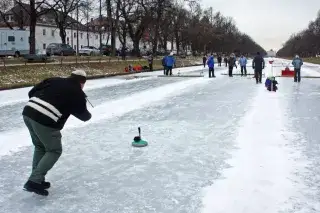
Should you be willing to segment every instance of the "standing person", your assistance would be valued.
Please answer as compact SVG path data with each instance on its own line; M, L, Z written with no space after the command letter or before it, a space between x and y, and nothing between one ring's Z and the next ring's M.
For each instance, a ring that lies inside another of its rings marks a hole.
M300 55L296 55L292 62L292 64L294 67L294 82L300 82L301 80L300 72L301 70L301 66L303 65L303 61L302 60L299 56Z
M168 77L169 73L169 71L171 76L172 74L172 69L175 63L175 59L173 55L173 53L172 51L168 57L167 55L165 62L166 60L166 74Z
M33 192L45 196L49 194L47 190L52 185L44 180L47 173L55 164L61 155L62 151L61 136L61 131L70 115L73 115L83 121L87 121L91 119L91 115L86 106L86 96L82 89L84 87L86 80L86 74L83 70L78 70L73 72L68 78L61 78L59 77L46 79L33 87L28 93L29 101L24 108L22 113L24 122L28 129L34 146L34 150L32 166L32 171L30 176L24 187L25 191Z
M218 66L221 67L222 59L221 55L218 55L218 59L217 57L218 62Z
M256 84L261 83L262 83L262 70L263 70L265 66L265 62L263 58L260 54L260 52L257 52L257 54L254 58L252 62L252 68L254 69L254 73L256 80Z
M203 61L204 69L207 61L207 58L204 54L203 59Z
M151 53L148 58L149 70L152 71L153 71L153 57L152 53Z
M228 60L229 68L229 77L233 77L233 73L231 72L233 72L233 68L235 65L236 59L234 54L232 53L229 58Z
M162 63L164 76L166 73L166 59L167 55L166 55L162 58Z
M214 72L214 57L212 53L207 62L209 69L209 78L214 77L215 77Z
M246 67L247 61L246 56L245 58L242 54L239 60L239 63L241 67L241 76L243 76L243 70L244 72L244 76L247 76L247 72Z
M229 66L228 65L228 59L225 55L224 57L225 67Z

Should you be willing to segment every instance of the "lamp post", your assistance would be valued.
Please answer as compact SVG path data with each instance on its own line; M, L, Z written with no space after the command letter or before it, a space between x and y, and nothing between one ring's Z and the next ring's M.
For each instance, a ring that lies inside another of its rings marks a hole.
M100 38L99 43L99 48L101 52L102 37L102 2L103 1L99 0L99 34Z
M76 36L77 42L76 51L78 56L79 52L79 3L77 4L76 13L77 27L76 31L77 29L77 36L76 34L77 38Z

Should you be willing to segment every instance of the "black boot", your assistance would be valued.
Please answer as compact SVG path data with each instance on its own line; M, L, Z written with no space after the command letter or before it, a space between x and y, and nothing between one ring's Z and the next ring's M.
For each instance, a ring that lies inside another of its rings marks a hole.
M41 184L44 188L45 189L51 188L49 187L51 186L50 182L43 181Z
M48 196L49 194L50 193L46 190L45 189L43 185L38 183L33 182L29 180L25 183L24 188L25 190L29 192L33 192L40 195L44 196Z

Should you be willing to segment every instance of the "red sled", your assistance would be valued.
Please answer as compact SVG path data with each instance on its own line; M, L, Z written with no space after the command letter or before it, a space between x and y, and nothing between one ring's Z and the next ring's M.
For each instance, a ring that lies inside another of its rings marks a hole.
M294 77L294 71L289 69L290 68L286 68L286 69L281 71L281 76L284 77Z

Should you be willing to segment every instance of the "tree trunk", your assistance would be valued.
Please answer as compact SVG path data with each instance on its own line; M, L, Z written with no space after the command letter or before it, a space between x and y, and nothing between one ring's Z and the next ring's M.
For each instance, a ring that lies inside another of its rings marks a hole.
M61 42L64 44L66 44L66 31L63 25L63 23L61 23L58 25L59 29L59 34L61 38ZM72 34L71 36L73 36Z
M122 49L122 60L126 60L125 51L126 53L126 43L127 39L125 38L127 38L127 34L126 30L123 30L122 34L123 38Z
M87 11L86 16L86 24L87 22L86 26L87 40L87 46L91 45L90 44L89 39L89 24L88 26L89 18L89 10L87 7L87 9L86 13Z
M110 33L107 34L107 40L106 38L107 42L106 40L106 45L108 45L110 37Z
M30 29L29 44L29 53L32 54L36 54L36 45L35 34L36 28L37 16L37 12L35 8L35 0L30 0L30 21L29 25Z
M112 15L112 9L111 0L106 0L107 13L109 30L111 31L111 55L114 56L115 56L115 32L116 30L114 21ZM118 3L117 4L118 6Z
M179 34L178 30L176 30L175 35L176 46L177 54L179 54L179 48L180 50L179 46L180 42Z
M126 24L121 23L119 27L117 29L117 33L119 37L119 40L122 46L126 46L126 41L127 33Z
M152 42L152 50L153 54L155 54L157 50L158 45L159 31L159 24L156 24L155 30L154 32L154 36Z
M140 39L136 38L133 40L133 50L135 55L140 56L140 50L139 46L140 42Z
M89 39L89 29L87 27L87 46L91 45L90 44Z
M120 2L121 4L120 0L117 0L116 11L116 20L114 20L112 21L113 25L112 23L111 37L111 41L112 55L115 56L116 54L116 32L119 26L119 18ZM124 39L125 41L125 38Z
M156 23L155 27L154 34L152 42L152 50L153 54L155 54L157 50L158 44L159 33L160 23L162 18L163 10L164 9L163 6L164 2L161 0L160 1L158 0L158 5L157 14Z
M163 37L163 47L165 51L166 53L167 51L167 47L168 39L168 35L166 32L165 35Z
M172 36L171 43L171 52L174 48L174 38Z
M111 31L111 48L112 56L115 56L116 54L116 28L113 22L112 26L113 24Z

